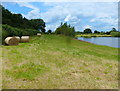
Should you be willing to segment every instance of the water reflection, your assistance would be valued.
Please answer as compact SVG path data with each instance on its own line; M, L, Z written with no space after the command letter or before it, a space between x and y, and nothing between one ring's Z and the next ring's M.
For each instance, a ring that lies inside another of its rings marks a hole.
M120 48L119 41L120 43L120 38L116 37L94 37L88 38L82 37L78 37L79 40L81 40L89 42L100 45L104 45L117 48Z

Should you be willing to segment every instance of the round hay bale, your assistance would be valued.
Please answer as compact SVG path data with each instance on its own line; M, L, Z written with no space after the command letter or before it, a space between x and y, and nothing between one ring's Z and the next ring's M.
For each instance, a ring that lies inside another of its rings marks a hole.
M5 43L8 45L18 45L19 42L17 38L13 37L8 37L5 39Z
M37 33L37 36L40 37L41 37L41 33Z
M15 36L15 38L17 38L20 43L20 37L19 36Z
M22 36L20 42L29 42L29 36Z

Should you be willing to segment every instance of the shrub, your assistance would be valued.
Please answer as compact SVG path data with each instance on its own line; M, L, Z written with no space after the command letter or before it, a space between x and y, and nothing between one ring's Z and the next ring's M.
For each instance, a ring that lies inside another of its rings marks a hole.
M114 37L120 37L120 32L111 32L110 34Z
M84 30L84 34L87 34L92 33L92 30L89 28L87 28Z
M48 33L51 34L52 32L52 30L48 30Z
M38 30L28 29L21 29L12 27L8 25L2 25L2 30L1 28L2 36L2 44L4 44L4 39L9 36L9 37L16 36L20 36L18 37L25 36L31 36L36 35L39 31Z
M5 44L4 39L9 36L8 32L4 30L2 30L2 34L1 38L2 40L2 44Z
M69 24L68 26L67 23L63 23L65 24L61 24L61 26L57 28L55 32L56 34L60 34L72 37L76 36L75 35L75 30L73 26L72 28Z
M21 29L12 27L8 25L2 25L2 30L4 30L8 32L9 36L16 36L29 35L29 36L37 34L39 31L32 29Z

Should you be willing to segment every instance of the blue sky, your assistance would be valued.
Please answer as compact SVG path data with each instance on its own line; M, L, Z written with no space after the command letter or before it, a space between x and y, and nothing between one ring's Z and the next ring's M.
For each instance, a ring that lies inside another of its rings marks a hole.
M73 26L75 27L76 31L82 31L86 28L90 28L94 31L95 30L104 31L108 31L112 29L114 26L117 30L118 26L118 3L116 2L96 2L5 2L1 4L5 7L5 8L10 10L13 13L20 13L25 17L29 19L33 19L42 18L46 23L46 30L51 29L54 31L60 24L62 22L67 22Z

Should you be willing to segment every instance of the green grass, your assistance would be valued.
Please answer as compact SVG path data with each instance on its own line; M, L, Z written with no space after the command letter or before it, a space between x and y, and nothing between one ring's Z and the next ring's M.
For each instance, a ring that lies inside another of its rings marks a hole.
M6 70L6 75L11 75L15 77L16 79L21 78L23 78L25 80L33 80L35 76L39 75L40 74L44 74L45 71L50 69L44 66L45 65L36 64L32 62L29 63L25 64L24 64L20 66L15 66L11 69L14 71L11 72L10 70Z
M0 90L2 90L2 48L0 46Z
M97 34L82 34L80 35L76 35L76 37L112 37L112 35L107 35L103 34L105 35Z
M1 56L2 56L3 74L3 80L2 78L3 85L3 89L10 89L8 88L16 89L14 88L21 89L113 89L118 88L118 50L119 49L110 47L98 45L93 44L77 40L65 37L66 36L52 35L42 35L42 37L30 37L30 42L28 43L21 43L17 46L1 46L3 51Z

